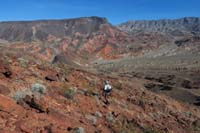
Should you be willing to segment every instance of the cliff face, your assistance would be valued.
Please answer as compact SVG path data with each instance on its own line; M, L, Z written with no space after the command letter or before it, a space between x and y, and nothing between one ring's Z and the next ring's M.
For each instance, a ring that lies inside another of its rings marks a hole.
M60 55L64 57L69 55L74 57L76 55L80 57L87 58L92 55L103 57L108 57L103 53L107 53L108 49L113 51L117 48L116 44L124 44L128 37L128 35L122 31L112 25L108 22L106 18L96 17L85 17L81 18L70 19L60 20L51 20L29 21L7 22L0 22L0 39L1 43L6 41L14 43L20 42L23 48L26 47L30 51L38 52L38 56L41 53L49 53L49 55L53 55L49 58L52 59L54 55ZM23 45L23 43L30 44L28 45ZM45 58L50 56L46 55L45 54ZM17 44L16 47L19 47L19 44ZM31 45L32 42L35 45ZM113 56L112 54L108 56ZM36 43L40 45L36 45Z
M36 40L45 41L50 35L55 37L62 38L67 36L72 37L79 34L87 38L94 34L94 33L98 34L102 33L103 34L106 32L101 30L102 26L107 24L107 28L115 28L110 24L109 24L106 18L94 17L85 17L81 18L70 19L58 20L50 20L28 21L5 22L0 22L0 39L11 41L31 41ZM184 18L171 20L167 19L159 20L153 20L129 21L121 24L117 27L122 31L134 33L139 32L152 32L165 33L176 36L181 36L185 33L195 34L200 32L200 18L194 17L186 17Z
M127 32L131 32L134 33L139 31L156 32L161 32L171 34L176 33L177 35L181 35L185 32L193 33L196 32L200 32L200 18L194 17L186 17L184 18L172 20L168 19L158 20L153 20L129 21L119 25L118 27L122 30Z
M65 36L72 36L76 34L77 33L89 35L94 32L97 32L100 28L100 26L104 24L108 24L107 20L105 18L95 17L87 17L83 18L72 19L58 20L48 20L32 21L28 21L8 22L1 22L0 25L0 38L5 40L12 41L26 41L39 40L43 41L46 40L49 35L53 35L53 36L62 38Z

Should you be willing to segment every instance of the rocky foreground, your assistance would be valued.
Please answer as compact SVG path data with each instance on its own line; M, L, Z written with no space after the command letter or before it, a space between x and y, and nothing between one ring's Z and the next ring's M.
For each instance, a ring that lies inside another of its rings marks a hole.
M144 80L135 77L131 78L108 75L94 71L62 64L51 64L45 61L40 60L36 58L32 54L25 52L18 53L18 51L14 49L7 50L2 47L0 51L3 51L0 56L0 132L26 133L33 132L53 133L62 132L73 132L80 133L89 132L94 132L98 133L103 132L125 132L129 133L136 132L165 132L188 133L199 132L200 128L200 108L187 104L178 102L166 96L153 93L145 89L143 85ZM113 92L111 97L109 98L110 104L106 104L102 96L103 80L109 80L113 87Z

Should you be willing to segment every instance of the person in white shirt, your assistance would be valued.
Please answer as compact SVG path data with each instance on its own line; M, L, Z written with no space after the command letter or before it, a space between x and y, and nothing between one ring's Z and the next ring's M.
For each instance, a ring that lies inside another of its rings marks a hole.
M108 101L108 97L111 93L112 88L108 81L105 81L105 83L103 93L104 98L105 96L106 103L110 103Z

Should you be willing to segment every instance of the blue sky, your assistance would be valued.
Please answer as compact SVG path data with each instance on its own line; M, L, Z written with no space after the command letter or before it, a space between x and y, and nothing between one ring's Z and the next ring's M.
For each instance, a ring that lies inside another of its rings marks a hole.
M151 19L174 18L179 18L187 16L193 16L200 17L200 0L1 0L0 9L0 21L21 20L25 20L48 19L54 19L71 18L89 16L99 16L108 18L109 21L114 24L118 24L130 20L147 20Z

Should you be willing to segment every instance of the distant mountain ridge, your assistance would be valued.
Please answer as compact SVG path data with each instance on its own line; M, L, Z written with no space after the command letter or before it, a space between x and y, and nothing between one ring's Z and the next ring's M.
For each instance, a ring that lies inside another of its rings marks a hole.
M106 18L99 17L93 16L95 17L85 17L69 19L53 20L24 21L0 22L0 43L5 44L5 42L16 44L11 46L16 47L26 47L30 51L37 52L37 55L41 55L42 58L47 57L50 61L55 56L67 58L75 58L75 56L80 57L87 59L90 57L105 58L113 58L116 56L118 56L121 51L121 45L124 51L124 45L132 41L131 40L128 34L120 30L116 27L109 23Z
M132 33L141 32L160 32L170 34L181 35L184 33L200 33L200 18L198 17L184 17L186 18L174 19L170 19L152 20L142 20L130 21L123 23L119 25L118 24L118 28L124 31Z
M156 57L165 55L169 56L179 54L194 53L198 53L200 49L199 45L200 41L200 18L194 17L188 17L180 19L170 20L135 21L131 21L117 26L110 24L106 18L98 17L86 17L69 19L53 20L22 21L4 22L0 22L0 44L5 45L11 43L13 47L25 49L34 53L41 58L49 61L58 62L69 62L69 60L73 60L73 62L79 62L85 59L86 61L91 60L113 59L140 56Z
M88 35L99 30L101 24L107 24L108 22L106 18L94 17L83 17L81 18L68 19L56 20L47 20L27 21L0 22L0 39L2 39L10 41L27 41L38 40L45 41L49 35L52 35L56 37L60 37L62 38L65 36L70 36L74 35L78 32L82 34L86 34Z
M35 40L46 41L48 38L48 36L54 36L58 38L63 38L67 36L70 37L77 35L75 34L80 34L86 38L87 38L93 34L105 34L99 29L102 28L102 25L106 25L110 28L117 28L110 24L106 18L99 17L93 16L95 17L86 17L69 19L53 20L47 20L25 21L16 21L0 22L0 39L8 41L31 41ZM124 32L132 33L145 32L150 32L165 33L174 36L182 36L185 34L200 34L200 17L184 17L186 18L174 19L149 20L139 20L129 21L121 24L117 26L117 27ZM114 32L118 32L117 30Z

